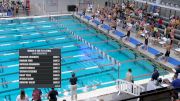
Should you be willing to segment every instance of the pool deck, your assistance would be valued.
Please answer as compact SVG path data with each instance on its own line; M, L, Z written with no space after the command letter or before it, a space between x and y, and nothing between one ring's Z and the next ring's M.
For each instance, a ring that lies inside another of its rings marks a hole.
M118 96L118 92L116 88L114 87L116 86L110 86L112 87L108 87L100 89L99 89L85 93L78 94L78 101L99 101L99 99L104 99L104 101L114 101L121 100L127 98L132 97L134 96L121 92L120 96L119 94ZM64 99L68 100L66 101L71 101L71 97L69 96L66 97L57 99L59 100L57 101L62 101Z
M123 92L119 93L121 94L119 96L118 93L117 86L109 86L111 87L107 87L99 89L98 89L88 92L86 92L78 94L78 101L98 101L100 99L104 99L104 101L114 101L121 100L126 98L133 97L133 96ZM143 85L146 90L146 86L147 84L150 80L150 78L146 79L140 80L134 82L134 83L139 85ZM59 96L58 101L62 101L64 99L68 100L66 101L71 101L71 96L70 95L60 98ZM159 77L161 78L170 78L174 75L172 73L167 75L161 76ZM136 100L130 100L133 101L138 101Z

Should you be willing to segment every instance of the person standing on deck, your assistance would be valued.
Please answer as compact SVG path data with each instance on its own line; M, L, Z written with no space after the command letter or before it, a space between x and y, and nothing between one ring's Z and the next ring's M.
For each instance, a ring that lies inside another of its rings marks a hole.
M58 92L53 88L52 89L48 94L48 97L49 101L57 101Z
M128 27L127 28L127 36L126 34L127 38L126 36L126 41L129 41L131 32L132 26L133 25L129 23Z
M72 73L72 77L70 78L71 88L71 101L75 101L73 100L77 101L77 80L78 80L76 76L75 77L75 73ZM75 98L74 99L74 97L75 97Z
M144 46L144 50L147 50L148 48L148 41L149 39L147 34L145 34Z
M170 55L170 51L171 47L170 49L171 46L169 44L166 49L165 58L164 56L164 61L167 62Z
M16 101L29 101L29 99L27 95L26 95L24 90L21 90L21 91L20 95L17 96Z
M132 74L132 70L130 69L128 69L128 72L126 74L126 81L131 82L129 83L134 83L133 77ZM130 91L133 92L133 85L131 84L127 84Z
M36 88L33 90L32 98L33 96L32 101L43 101L41 99L42 93L40 89Z
M128 69L128 72L126 74L126 81L131 82L133 83L134 81L133 82L132 70L130 69Z

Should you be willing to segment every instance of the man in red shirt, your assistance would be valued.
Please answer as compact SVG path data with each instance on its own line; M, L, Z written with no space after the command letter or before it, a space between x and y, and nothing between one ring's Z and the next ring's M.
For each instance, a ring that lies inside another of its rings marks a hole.
M32 98L33 96L32 101L42 101L41 98L42 93L40 89L36 88L33 90Z
M161 28L162 28L163 21L160 17L158 20L158 27Z

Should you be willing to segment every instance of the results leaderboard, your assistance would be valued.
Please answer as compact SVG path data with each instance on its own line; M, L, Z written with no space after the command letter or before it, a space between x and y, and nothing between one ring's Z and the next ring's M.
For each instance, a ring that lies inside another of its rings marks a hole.
M20 49L19 52L19 87L22 88L57 88L61 87L61 50L59 49Z

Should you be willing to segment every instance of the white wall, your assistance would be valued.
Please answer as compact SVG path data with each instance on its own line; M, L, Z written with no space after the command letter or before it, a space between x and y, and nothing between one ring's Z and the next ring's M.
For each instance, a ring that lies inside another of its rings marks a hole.
M44 1L45 0L30 0L30 7L31 5L30 9L31 7L30 11L30 15L43 15L46 13L43 11L44 7L44 3L43 5Z
M59 6L59 12L63 13L67 13L67 5L77 5L79 3L78 0L59 0L59 4L58 2Z
M104 7L105 6L105 2L107 1L115 3L117 3L119 0L93 0L97 3L94 5L98 6L99 4L99 7Z
M32 10L31 14L33 15L33 14L37 15L39 11L39 14L43 14L41 13L47 12L49 14L58 14L56 13L60 14L64 13L68 13L67 9L67 5L76 5L80 2L77 0L31 0L31 5L32 9L31 12ZM40 9L42 10L39 10Z
M31 2L31 14L34 15L41 15L46 13L44 12L48 12L49 14L53 14L53 13L55 14L60 13L58 14L68 13L67 9L67 5L79 5L79 1L83 2L83 0L30 0ZM104 7L105 1L111 1L116 2L116 0L89 0L94 2L94 7L97 7L99 5L100 7Z

